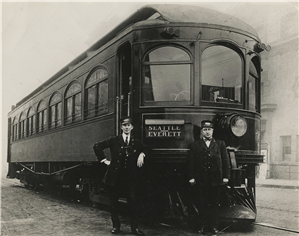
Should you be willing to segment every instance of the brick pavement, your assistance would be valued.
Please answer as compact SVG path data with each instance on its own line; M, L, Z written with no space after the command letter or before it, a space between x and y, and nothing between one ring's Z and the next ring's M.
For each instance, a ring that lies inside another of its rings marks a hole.
M16 180L2 178L1 187L1 236L53 236L102 236L111 235L110 231L111 229L110 212L104 207L100 208L89 205L76 202L58 195L50 194L43 192L36 192L26 188ZM157 236L161 235L170 236L176 235L189 236L197 235L197 233L189 230L175 228L158 225L151 225L143 224L140 228L148 235L153 235ZM122 227L122 231L121 235L131 235L129 221L125 215L121 215Z

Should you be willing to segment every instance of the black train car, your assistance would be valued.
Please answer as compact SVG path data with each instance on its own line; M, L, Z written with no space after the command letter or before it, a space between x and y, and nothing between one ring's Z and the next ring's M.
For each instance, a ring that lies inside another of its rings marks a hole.
M255 220L256 215L255 198L255 167L264 160L260 152L260 107L261 59L259 53L270 49L260 42L257 34L250 26L235 18L219 12L194 6L176 5L147 5L137 11L98 41L88 50L58 72L17 104L8 115L8 149L7 160L9 164L8 178L18 178L27 186L35 188L51 184L65 186L81 192L88 190L90 200L94 202L106 202L105 187L101 183L101 178L105 172L105 166L98 163L92 147L95 142L120 133L118 118L125 115L131 115L135 122L135 135L152 148L150 160L146 173L145 189L150 209L156 208L160 215L178 217L200 214L190 200L186 170L186 164L188 160L188 145L200 136L199 125L202 120L211 119L215 124L214 137L225 141L231 158L232 178L223 193L222 216L229 219L238 219Z

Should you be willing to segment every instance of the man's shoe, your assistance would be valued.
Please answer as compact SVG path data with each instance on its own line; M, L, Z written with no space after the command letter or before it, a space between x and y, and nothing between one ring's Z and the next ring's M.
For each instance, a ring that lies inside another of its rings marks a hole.
M218 233L218 229L216 227L212 227L211 232L211 233L216 234Z
M201 229L200 227L199 233L204 234L206 234L206 227L205 226L201 226Z
M144 235L144 233L138 228L134 228L136 229L132 229L132 233L135 235Z
M120 231L120 229L118 228L113 228L111 231L112 234L118 234Z

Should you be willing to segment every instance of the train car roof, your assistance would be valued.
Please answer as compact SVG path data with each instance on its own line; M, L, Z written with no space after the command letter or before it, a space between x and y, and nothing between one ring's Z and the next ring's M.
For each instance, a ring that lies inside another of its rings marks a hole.
M200 25L204 26L215 27L219 26L233 29L245 32L250 34L256 38L259 38L256 32L251 26L244 22L234 17L224 13L214 10L206 8L195 6L187 5L169 4L165 4L161 5L155 4L157 5L146 5L138 11L144 12L148 12L147 11L151 12L153 11L161 15L160 19L166 21L173 23L184 23L188 24L191 23Z
M188 5L168 4L155 4L151 5L146 5L139 9L113 29L84 52L64 67L27 96L16 104L17 107L34 95L42 90L51 83L68 71L70 67L74 68L78 64L88 57L88 53L91 52L96 51L115 37L125 29L133 25L140 26L154 23L152 21L148 21L148 19L157 19L161 22L192 24L200 25L204 27L221 28L225 27L234 30L248 34L259 40L256 32L252 27L240 20L227 14L216 11L211 9Z

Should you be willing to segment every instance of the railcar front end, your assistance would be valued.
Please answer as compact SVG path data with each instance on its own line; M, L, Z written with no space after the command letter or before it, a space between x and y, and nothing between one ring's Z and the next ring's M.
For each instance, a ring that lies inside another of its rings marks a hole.
M223 218L234 220L240 219L254 221L256 216L255 197L255 169L258 164L263 162L263 157L260 153L260 97L261 65L260 56L261 48L267 48L260 41L252 28L242 22L212 11L199 11L195 8L185 8L184 23L180 20L182 16L178 7L174 7L169 11L162 7L156 12L160 14L157 18L136 23L134 35L133 51L135 63L131 96L133 100L131 114L141 123L139 134L143 141L152 148L151 169L148 174L150 181L156 190L153 194L152 199L158 199L159 209L164 209L165 214L180 217L200 214L192 202L190 187L188 183L186 166L188 161L189 144L201 137L199 124L203 120L212 120L215 124L214 137L225 141L231 160L231 179L228 186L223 188L221 214Z

